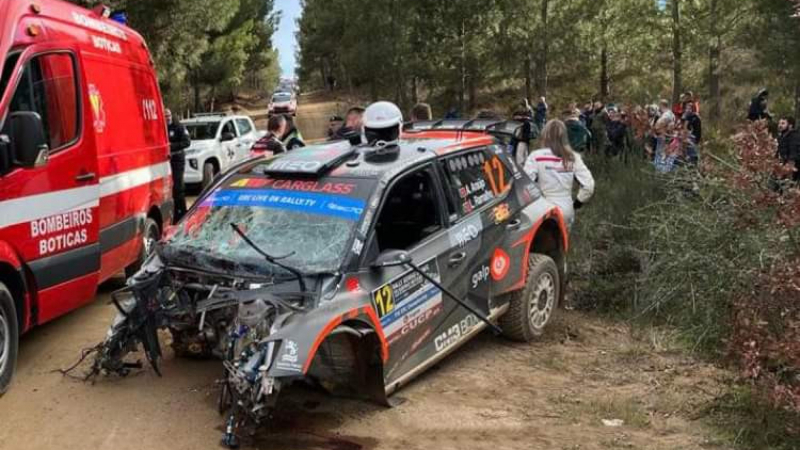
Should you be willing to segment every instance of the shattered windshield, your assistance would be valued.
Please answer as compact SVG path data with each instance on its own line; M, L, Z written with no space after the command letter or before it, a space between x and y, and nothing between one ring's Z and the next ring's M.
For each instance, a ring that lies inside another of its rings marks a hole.
M333 272L338 270L347 253L354 232L366 208L366 201L374 185L374 180L336 178L316 180L298 180L244 175L236 178L204 200L182 223L179 229L168 241L168 247L198 256L205 255L214 258L264 266L266 274L277 270L236 234L230 224L236 224L264 251L276 257L291 255L280 261L305 273ZM193 258L200 263L203 258Z

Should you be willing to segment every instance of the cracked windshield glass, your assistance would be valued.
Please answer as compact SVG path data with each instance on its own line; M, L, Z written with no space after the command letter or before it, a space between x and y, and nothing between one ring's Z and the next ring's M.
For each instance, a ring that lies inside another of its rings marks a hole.
M259 264L265 259L236 234L231 225L236 224L264 251L275 257L290 255L281 261L306 273L329 272L339 269L354 230L361 218L374 181L357 179L328 179L312 180L243 176L234 179L223 188L207 198L194 210L168 244L174 250L184 250L241 263Z

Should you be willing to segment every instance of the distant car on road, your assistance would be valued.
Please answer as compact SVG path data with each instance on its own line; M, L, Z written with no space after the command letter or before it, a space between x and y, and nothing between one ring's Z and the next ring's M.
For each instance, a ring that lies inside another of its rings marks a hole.
M296 98L292 92L277 92L273 94L267 113L271 116L277 114L291 114L292 116L296 116L297 110L297 103Z
M185 184L205 187L211 183L215 175L225 170L232 165L249 157L250 149L260 136L256 129L252 119L246 116L215 114L198 114L194 118L182 121L183 125L187 127L191 138L191 146L186 150L187 162L184 178Z

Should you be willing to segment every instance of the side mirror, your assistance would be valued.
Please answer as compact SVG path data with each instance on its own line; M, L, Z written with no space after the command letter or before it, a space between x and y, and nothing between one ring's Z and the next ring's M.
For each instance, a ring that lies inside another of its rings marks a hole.
M11 113L8 118L8 124L10 144L14 164L24 168L28 168L41 167L47 163L48 155L48 146L43 124L41 118L38 113L26 111Z
M372 268L376 269L399 266L409 263L413 261L409 254L405 251L401 250L387 250L380 254L371 265Z
M221 142L226 142L231 141L235 139L235 135L233 133L229 132L223 132L220 139Z

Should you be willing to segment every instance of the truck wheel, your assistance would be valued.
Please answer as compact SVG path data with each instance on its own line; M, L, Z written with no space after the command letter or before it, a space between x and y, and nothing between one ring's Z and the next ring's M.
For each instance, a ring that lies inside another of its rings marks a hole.
M12 380L16 364L18 349L18 340L19 336L16 310L13 298L10 292L3 283L0 283L0 397L6 392Z
M556 311L561 288L558 269L553 259L546 255L530 253L529 257L526 283L523 289L507 294L509 302L509 311L500 318L500 325L505 335L510 339L523 342L529 342L542 335L546 326L551 320L553 315Z
M157 223L151 218L147 218L145 224L144 231L142 236L143 240L143 244L139 256L136 261L125 269L126 278L129 278L136 274L152 252L153 252L156 244L161 239L161 230Z
M216 170L214 165L210 162L206 162L203 166L203 176L201 184L201 190L203 190L211 184L216 174Z

